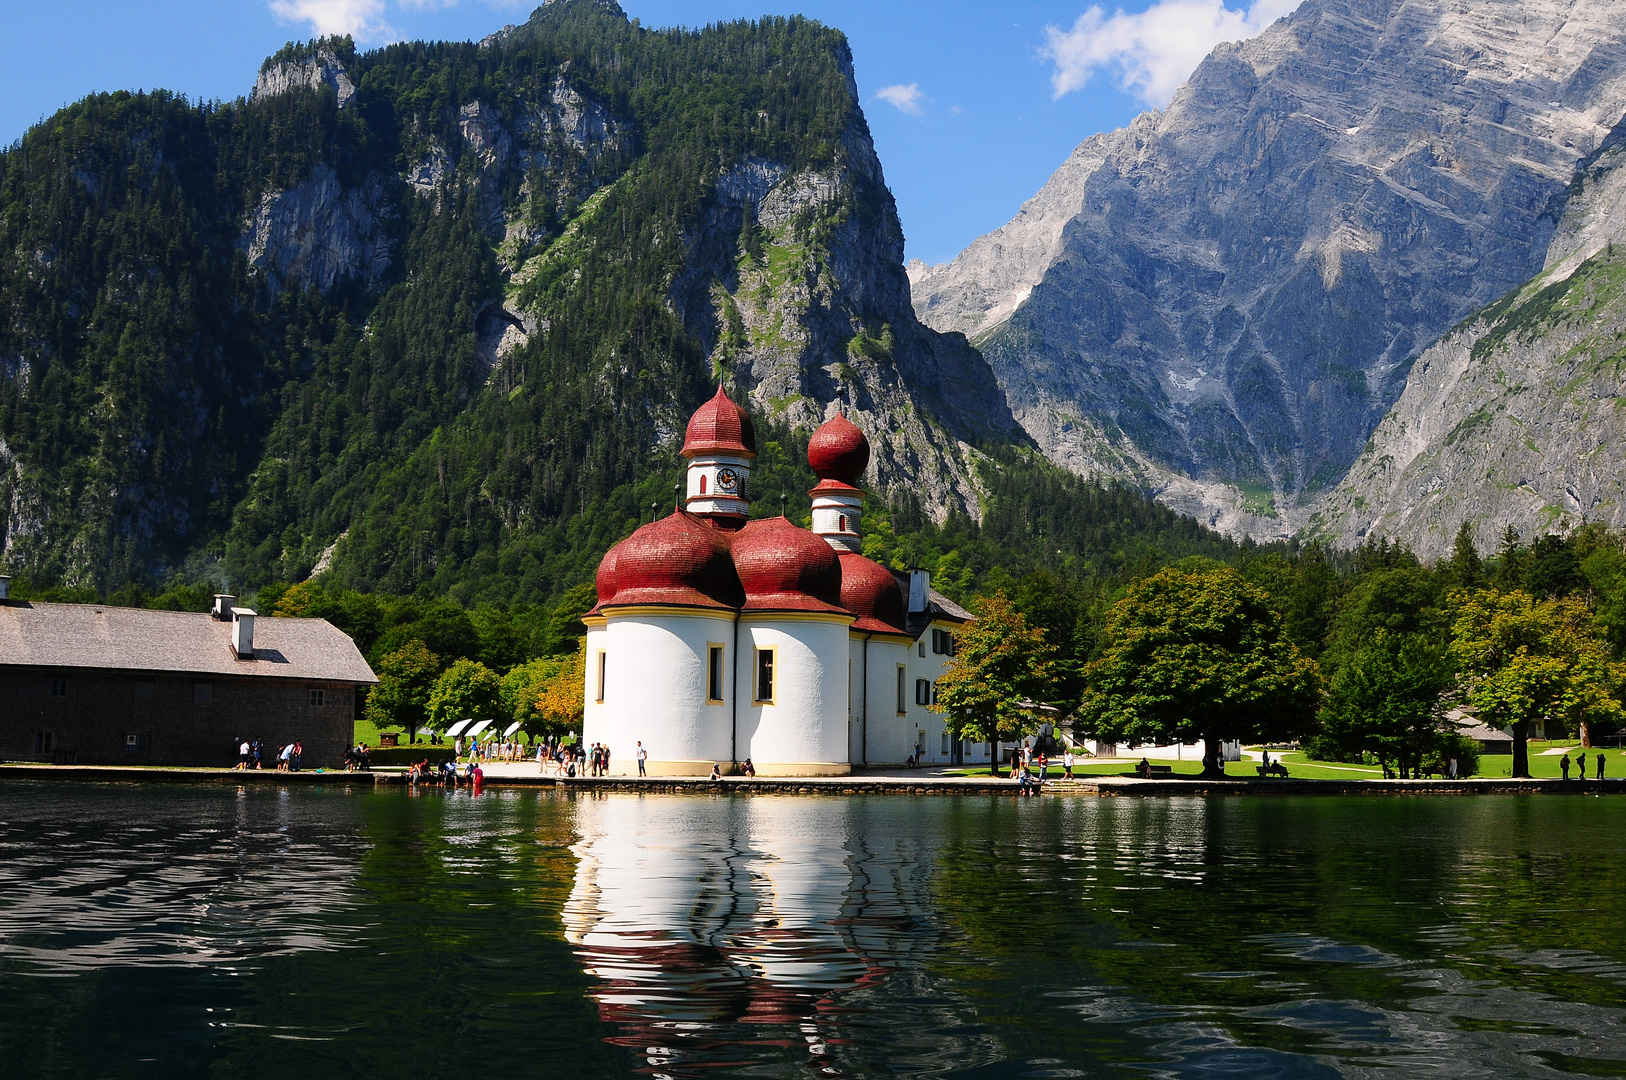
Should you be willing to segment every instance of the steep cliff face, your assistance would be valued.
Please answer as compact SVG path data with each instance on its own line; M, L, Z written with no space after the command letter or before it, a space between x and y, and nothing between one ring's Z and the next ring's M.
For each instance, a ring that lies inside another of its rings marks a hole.
M1319 502L1309 531L1343 547L1379 536L1402 540L1426 559L1448 554L1460 524L1467 522L1481 549L1493 549L1508 526L1527 538L1593 521L1626 527L1626 145L1621 129L1577 178L1540 275L1456 328L1417 359L1400 396L1343 482Z
M927 325L969 333L986 354L1022 425L1052 459L1082 473L1122 476L1219 526L1256 536L1287 535L1307 519L1313 498L1338 482L1401 389L1413 359L1462 318L1539 271L1574 173L1626 112L1626 22L1610 0L1311 0L1253 41L1216 48L1166 110L1085 142L1013 222L979 240L945 267L910 267L914 306Z

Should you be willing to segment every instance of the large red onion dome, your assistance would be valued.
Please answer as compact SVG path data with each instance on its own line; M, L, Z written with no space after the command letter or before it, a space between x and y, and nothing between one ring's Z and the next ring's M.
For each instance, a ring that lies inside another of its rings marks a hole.
M653 604L717 608L738 608L745 599L730 556L729 534L706 526L696 517L685 512L678 512L642 527L611 550L614 560L608 571L609 585L614 589L611 599L601 598L600 607ZM605 566L600 563L600 588L604 588Z
M767 610L845 613L841 605L841 568L828 542L780 517L750 521L732 539L733 562L746 596L744 610Z
M822 425L811 437L808 448L808 463L820 480L832 480L852 486L859 483L869 463L871 454L869 442L863 431L846 419L844 415L839 414Z
M841 587L841 605L857 617L852 629L866 632L899 634L906 633L906 613L904 597L892 572L856 552L843 550L837 553L842 574Z
M688 458L704 452L721 452L749 458L756 456L756 450L754 426L748 414L728 397L720 384L715 396L699 408L688 422L682 454Z
M586 615L598 615L603 605L613 599L616 590L615 579L615 569L620 549L626 542L626 538L611 547L602 558L595 575L595 588L598 601Z

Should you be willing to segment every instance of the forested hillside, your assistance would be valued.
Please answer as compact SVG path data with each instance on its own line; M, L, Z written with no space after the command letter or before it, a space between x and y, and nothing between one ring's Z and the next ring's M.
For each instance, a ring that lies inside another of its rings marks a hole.
M680 31L646 31L607 0L565 0L480 43L402 44L362 55L343 39L290 46L266 62L252 95L227 103L193 103L169 93L94 95L58 113L0 156L0 550L10 573L100 594L209 575L239 591L325 572L334 584L389 593L541 602L590 576L598 555L662 498L679 471L675 449L686 416L720 380L785 429L805 430L842 404L869 432L878 452L873 486L883 493L917 492L934 519L979 512L979 452L1021 442L984 363L960 338L925 331L909 311L900 228L857 101L843 35L804 19L768 19Z

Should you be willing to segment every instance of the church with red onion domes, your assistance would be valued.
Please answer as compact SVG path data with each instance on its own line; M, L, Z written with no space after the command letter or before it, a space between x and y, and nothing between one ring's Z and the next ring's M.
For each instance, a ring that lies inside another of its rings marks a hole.
M695 412L686 429L687 488L681 509L641 527L606 553L596 575L597 605L584 617L588 628L583 739L611 748L611 774L636 774L640 743L648 775L708 775L715 764L727 773L748 759L760 775L842 775L861 768L986 760L987 746L953 746L942 716L930 710L937 683L954 651L954 634L973 616L930 587L929 573L891 571L862 555L863 476L870 463L870 441L856 425L838 413L819 428L810 439L807 460L820 481L812 490L812 529L803 529L782 516L750 519L750 472L758 451L751 417L720 388Z

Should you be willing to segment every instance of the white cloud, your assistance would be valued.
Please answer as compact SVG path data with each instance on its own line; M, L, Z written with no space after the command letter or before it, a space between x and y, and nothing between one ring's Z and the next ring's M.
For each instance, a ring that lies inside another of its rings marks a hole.
M1099 69L1115 70L1120 87L1150 105L1163 107L1217 43L1251 38L1297 7L1302 0L1255 0L1243 11L1227 9L1220 0L1159 0L1143 12L1128 15L1120 8L1109 18L1098 4L1085 11L1069 31L1053 25L1046 28L1047 42L1040 54L1055 64L1052 80L1055 98L1082 88Z
M269 8L281 22L307 22L314 37L349 34L362 42L392 40L400 36L384 19L384 0L271 0Z
M905 85L897 84L881 88L875 93L876 97L891 104L905 114L918 115L922 114L922 104L929 100L920 90L917 82Z

